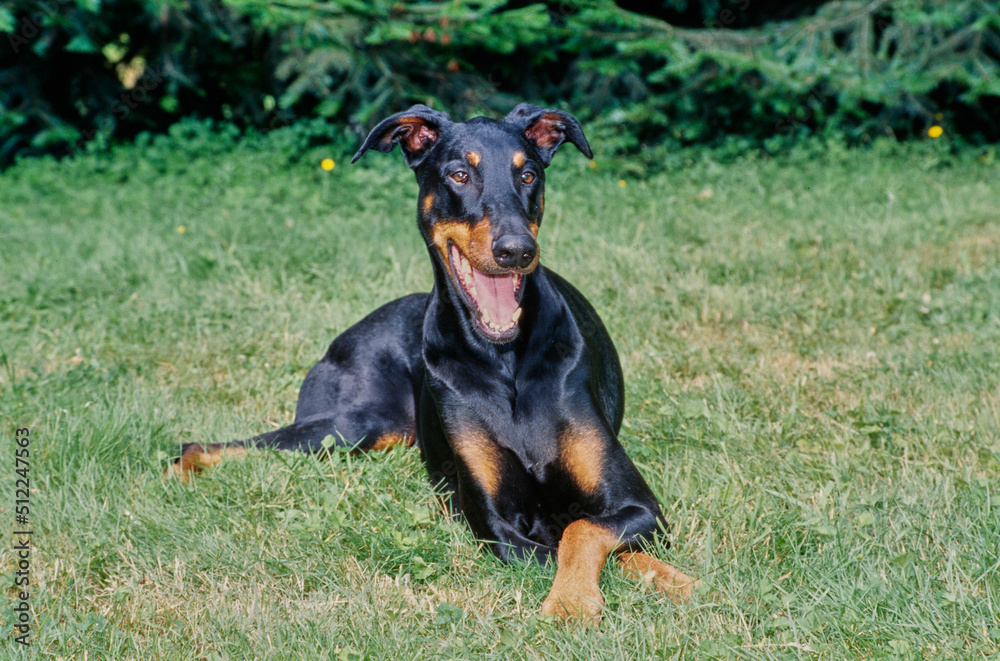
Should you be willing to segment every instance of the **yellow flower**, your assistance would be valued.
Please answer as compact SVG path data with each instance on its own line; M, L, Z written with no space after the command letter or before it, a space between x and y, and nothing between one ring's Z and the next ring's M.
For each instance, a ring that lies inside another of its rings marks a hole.
M335 167L335 161L331 158L325 158L321 161L320 165L322 169L328 172L333 170Z
M938 138L942 136L944 132L943 128L939 125L935 124L928 129L927 133L930 138Z
M626 180L622 179L621 178L618 182L618 185L623 188L627 186L627 184Z
M597 164L595 160L590 160L588 164L589 169L595 169L597 168Z
M176 230L178 234L184 234L186 231L186 226L184 225L179 225Z

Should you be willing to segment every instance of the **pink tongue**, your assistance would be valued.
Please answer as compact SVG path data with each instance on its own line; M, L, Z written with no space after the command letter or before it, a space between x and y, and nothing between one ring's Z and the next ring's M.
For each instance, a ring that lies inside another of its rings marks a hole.
M518 307L518 303L514 295L513 275L507 275L493 276L485 274L473 268L472 270L477 302L481 311L490 318L489 325L496 327L502 327L508 325Z

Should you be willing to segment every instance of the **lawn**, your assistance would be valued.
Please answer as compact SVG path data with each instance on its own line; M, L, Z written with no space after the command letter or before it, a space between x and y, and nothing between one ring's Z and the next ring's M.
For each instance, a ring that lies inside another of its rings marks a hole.
M607 609L597 629L562 626L537 616L554 572L551 567L503 565L478 547L464 524L445 517L414 450L326 459L268 453L226 463L188 485L160 477L182 441L241 439L291 421L300 381L333 337L379 304L431 284L429 263L415 226L415 182L398 155L371 154L351 167L347 148L313 146L288 132L265 139L218 137L196 126L186 135L69 160L26 162L0 175L0 414L6 471L0 518L7 531L22 529L15 521L15 428L30 428L31 648L13 641L15 589L2 606L3 658L260 659L987 659L1000 655L1000 183L995 150L949 154L945 139L856 150L813 142L783 156L726 158L714 152L663 153L663 172L646 175L629 164L562 150L550 169L541 258L590 297L614 337L627 379L627 406L622 441L657 494L673 527L663 559L704 581L693 601L678 605L607 568L601 581ZM8 587L17 578L16 536L6 535L0 563Z

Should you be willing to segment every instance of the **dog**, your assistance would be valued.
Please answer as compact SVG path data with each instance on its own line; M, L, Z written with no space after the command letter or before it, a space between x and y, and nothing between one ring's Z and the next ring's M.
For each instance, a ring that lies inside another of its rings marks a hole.
M643 545L667 525L655 496L618 441L624 406L623 378L617 352L598 315L582 293L539 262L538 235L543 215L545 169L565 141L592 159L591 149L577 120L566 112L521 103L500 121L483 117L453 123L448 115L418 104L378 123L352 158L352 164L372 149L388 154L398 144L418 183L417 221L431 259L435 282L430 294L412 294L385 304L339 335L303 380L293 424L235 444L188 444L168 471L186 477L252 447L323 453L333 436L337 444L361 452L417 444L432 483L444 492L452 513L464 517L474 534L505 562L556 559L556 576L541 609L543 615L596 622L604 605L597 581L609 555L615 555L625 572L650 582L677 601L689 597L696 580L642 551Z

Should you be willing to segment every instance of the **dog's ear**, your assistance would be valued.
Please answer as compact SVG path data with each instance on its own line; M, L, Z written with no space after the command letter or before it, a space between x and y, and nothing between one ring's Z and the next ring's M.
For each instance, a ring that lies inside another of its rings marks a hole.
M352 164L371 148L386 153L390 152L399 143L408 167L416 168L440 139L443 128L451 123L448 115L431 109L423 105L414 105L410 109L396 114L380 122L370 133L361 147L351 160Z
M501 122L517 128L536 149L543 162L543 166L548 166L555 152L565 140L573 144L589 159L593 156L589 145L577 120L569 114L558 110L546 109L523 102L513 109Z

